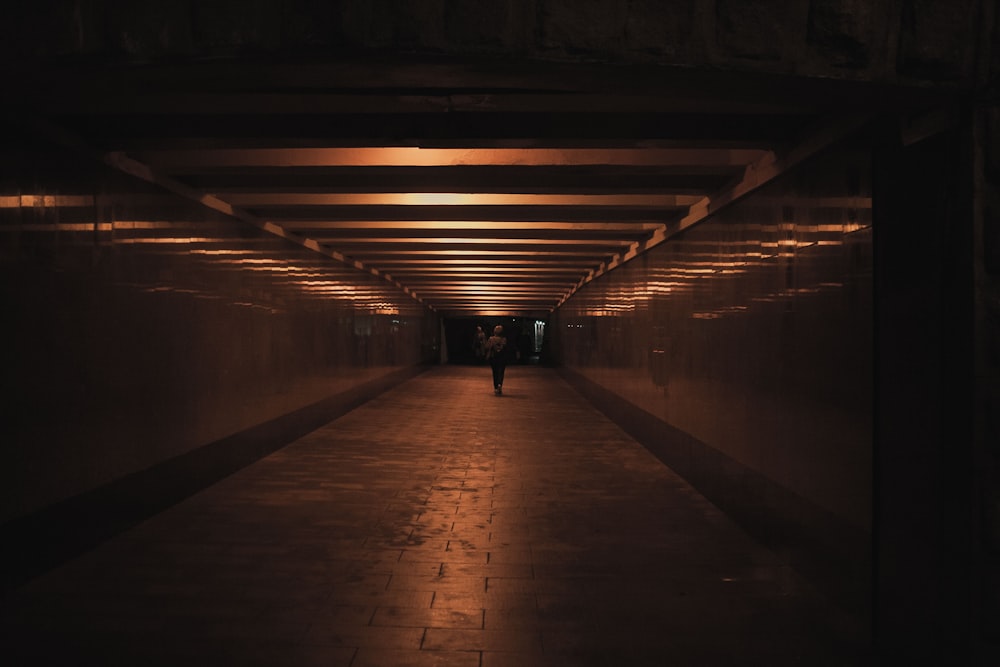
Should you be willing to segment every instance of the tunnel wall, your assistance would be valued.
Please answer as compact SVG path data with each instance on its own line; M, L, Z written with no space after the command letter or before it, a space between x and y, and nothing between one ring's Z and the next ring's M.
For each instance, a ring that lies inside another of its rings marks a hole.
M793 556L805 544L827 544L849 561L870 563L873 393L871 155L862 148L842 147L819 157L705 221L585 285L555 313L551 330L553 348L568 379L728 513L745 521L770 544ZM854 603L863 604L864 591L851 584L838 592L854 591ZM867 577L864 565L845 578Z
M418 369L438 356L438 318L389 282L111 169L89 158L14 132L0 158L0 283L7 325L3 326L5 416L2 427L3 463L0 467L0 521L10 520L146 470L339 395L348 395ZM214 457L235 458L237 449Z

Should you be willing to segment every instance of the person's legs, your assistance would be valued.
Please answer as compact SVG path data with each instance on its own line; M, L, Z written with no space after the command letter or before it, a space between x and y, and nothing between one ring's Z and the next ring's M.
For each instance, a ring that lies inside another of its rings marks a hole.
M502 367L496 361L491 359L491 366L493 385L495 393L499 393L499 388L502 383Z
M495 381L495 385L498 393L502 393L502 387L504 379L505 371L505 364L497 364L497 369Z

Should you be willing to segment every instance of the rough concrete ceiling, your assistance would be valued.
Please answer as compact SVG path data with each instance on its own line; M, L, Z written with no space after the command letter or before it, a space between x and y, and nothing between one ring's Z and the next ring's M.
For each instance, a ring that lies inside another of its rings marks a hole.
M372 59L338 63L228 61L54 70L24 86L20 111L55 138L87 147L111 165L310 248L330 262L345 262L378 274L445 316L479 313L544 314L555 308L586 282L662 242L856 130L875 114L919 111L930 104L916 91L840 82L704 70L526 62Z

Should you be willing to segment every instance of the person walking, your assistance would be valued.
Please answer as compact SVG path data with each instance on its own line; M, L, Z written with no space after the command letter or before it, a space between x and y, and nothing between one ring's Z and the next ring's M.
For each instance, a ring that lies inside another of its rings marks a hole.
M511 351L507 343L507 339L504 335L504 331L501 325L494 326L493 334L486 342L486 350L485 355L490 364L492 372L492 377L495 395L502 395L502 387L504 379L505 370Z
M477 362L482 363L485 356L487 337L481 326L477 325L473 340L473 351Z

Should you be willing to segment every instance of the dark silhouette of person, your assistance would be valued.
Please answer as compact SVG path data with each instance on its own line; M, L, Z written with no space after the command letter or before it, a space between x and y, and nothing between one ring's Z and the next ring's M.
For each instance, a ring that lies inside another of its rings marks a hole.
M494 391L495 395L502 395L502 387L507 363L512 352L511 347L507 344L502 325L498 325L493 329L493 334L486 342L486 350L485 355L491 366Z
M473 340L473 347L474 355L477 361L481 363L485 356L487 340L486 335L481 326L476 326L476 331Z

